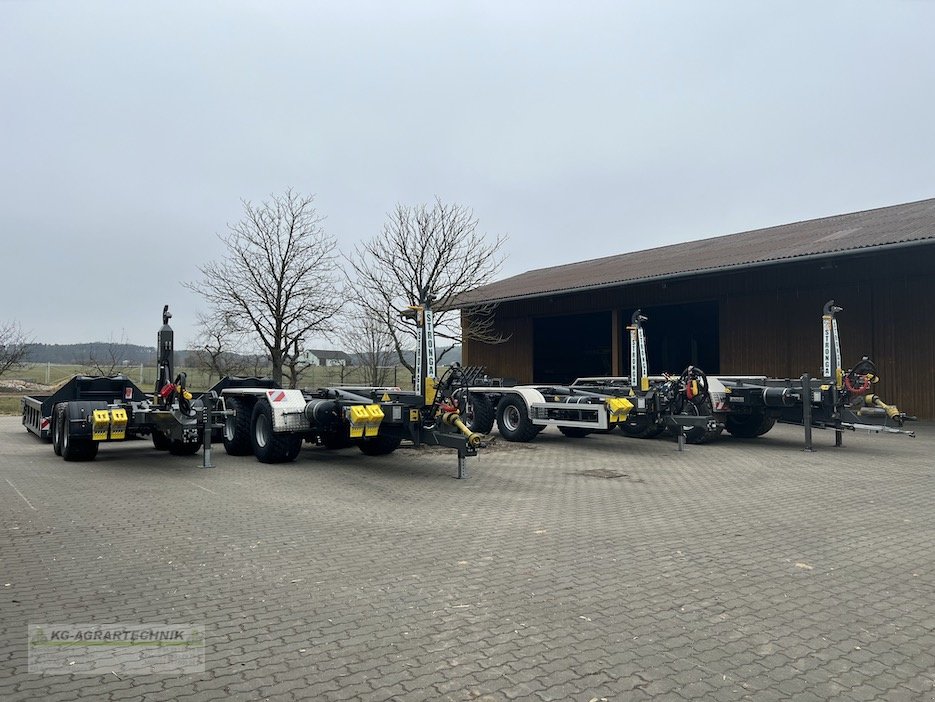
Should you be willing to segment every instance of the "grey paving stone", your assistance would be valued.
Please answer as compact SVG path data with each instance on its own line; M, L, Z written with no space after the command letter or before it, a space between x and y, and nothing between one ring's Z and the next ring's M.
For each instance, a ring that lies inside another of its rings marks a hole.
M145 441L104 447L94 463L65 463L8 417L0 419L0 695L11 700L131 699L144 693L148 700L359 699L714 699L911 699L931 697L935 650L935 517L931 508L935 424L919 425L919 438L849 436L844 450L831 450L832 435L816 432L816 453L802 453L799 429L778 427L757 441L724 440L678 454L671 442L628 440L616 432L571 442L550 429L526 446L498 442L472 464L468 482L452 480L454 457L447 451L402 449L387 457L367 458L357 452L304 449L297 463L271 466L218 453L212 471L200 471L197 459L156 454ZM204 623L208 635L206 672L161 679L29 675L26 665L26 626L45 623L132 622ZM581 475L583 468L609 468L628 477L610 480Z

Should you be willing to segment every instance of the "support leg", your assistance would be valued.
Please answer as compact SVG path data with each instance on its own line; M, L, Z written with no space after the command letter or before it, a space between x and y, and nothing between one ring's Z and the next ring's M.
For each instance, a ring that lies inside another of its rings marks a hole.
M203 425L204 435L203 442L202 463L201 468L213 468L212 457L212 447L211 440L213 424L213 400L207 392L204 397L203 420Z
M459 451L458 454L458 472L457 479L467 479L467 466L466 457L463 453Z
M840 430L835 430L835 447L843 447L843 432Z
M802 388L803 418L805 441L804 452L813 452L812 437L812 429L811 420L812 416L811 397L811 380L807 373L801 376Z

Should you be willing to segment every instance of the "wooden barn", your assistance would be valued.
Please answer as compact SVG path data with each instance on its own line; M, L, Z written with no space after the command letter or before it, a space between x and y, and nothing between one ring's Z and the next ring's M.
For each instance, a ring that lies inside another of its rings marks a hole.
M496 303L493 326L508 340L497 345L477 342L466 328L463 363L486 366L488 373L522 382L565 383L584 375L628 375L629 357L626 326L637 307L647 316L646 329L650 373L676 372L693 363L711 374L754 374L785 378L821 372L821 314L824 303L832 298L845 310L838 315L845 366L853 365L866 355L876 363L881 378L878 394L921 418L935 419L935 199L910 203L790 224L531 271L482 287L459 300L464 326L469 326L467 310L481 303Z

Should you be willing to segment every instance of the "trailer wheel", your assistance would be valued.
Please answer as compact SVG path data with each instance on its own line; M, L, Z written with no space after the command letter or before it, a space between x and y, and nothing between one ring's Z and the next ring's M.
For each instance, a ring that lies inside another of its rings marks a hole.
M349 448L354 445L349 436L341 433L324 433L320 435L321 445L328 450L337 450Z
M152 441L155 449L161 451L169 451L171 448L171 441L167 434L155 428L152 432Z
M228 455L239 456L250 455L252 451L250 432L251 417L247 402L241 399L227 398L226 402L227 408L233 410L235 414L226 416L224 425L222 438L225 450Z
M578 427L568 427L560 426L559 431L565 436L569 438L583 438L587 436L592 432L586 429Z
M302 436L298 434L289 434L277 435L273 430L272 408L267 400L259 400L254 406L251 418L251 429L250 436L253 453L260 462L269 464L286 462L295 460L301 448Z
M399 438L387 436L378 436L365 439L359 444L359 449L364 455L371 456L378 456L390 454L398 448L401 442Z
M621 431L627 436L633 438L648 439L657 437L664 432L665 427L658 424L647 415L643 414L632 414L631 412L623 422L619 423Z
M473 433L488 434L493 428L496 417L496 411L491 401L486 395L479 393L467 393L463 390L455 393L455 398L462 421ZM466 394L468 399L464 402Z
M296 440L288 442L287 452L285 462L292 462L296 460L301 450L303 443L303 436L297 436Z
M777 421L776 417L766 416L758 429L757 436L761 436L765 434L771 430L775 425Z
M499 433L508 441L515 442L527 442L532 440L542 429L533 424L528 415L527 405L521 397L506 395L501 400L497 408L497 425Z
M68 427L67 416L67 407L64 412L65 419L61 424L62 428L61 441L61 456L66 461L86 461L93 460L97 455L99 446L99 442L86 438L76 438L71 435Z
M180 440L171 440L168 451L171 455L180 456L188 456L193 455L201 449L202 445L202 440L192 442L188 442Z
M757 413L747 415L729 415L726 419L726 430L733 436L737 438L755 438L768 432L776 424L776 418L768 415Z
M55 406L52 413L51 422L52 445L54 454L58 456L62 456L61 445L62 439L61 432L61 428L65 426L65 405L61 403Z

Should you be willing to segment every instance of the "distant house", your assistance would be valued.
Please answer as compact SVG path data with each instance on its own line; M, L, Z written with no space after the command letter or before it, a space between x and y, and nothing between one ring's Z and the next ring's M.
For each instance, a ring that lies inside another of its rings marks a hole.
M351 361L350 357L344 351L316 350L309 350L305 352L305 361L311 365L316 366L345 366L350 365Z

